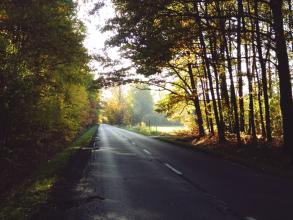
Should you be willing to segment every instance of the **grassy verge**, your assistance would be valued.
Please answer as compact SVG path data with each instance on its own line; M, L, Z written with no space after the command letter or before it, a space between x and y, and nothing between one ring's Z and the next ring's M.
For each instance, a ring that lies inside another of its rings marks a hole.
M72 145L56 155L53 159L42 165L38 168L31 178L27 180L24 184L20 186L16 189L3 201L1 201L0 208L0 219L11 220L23 220L28 219L48 200L48 196L54 185L61 177L63 171L72 155L76 153L80 148L87 145L91 140L96 130L96 125L82 134Z
M150 126L152 127L144 126L127 126L125 127L121 127L121 128L138 133L148 136L161 136L172 135L178 131L179 131L187 128L185 128L181 126Z
M143 127L137 126L133 127L127 126L129 127L122 127L123 129L127 129L127 130L142 134L148 136L154 136L161 135L161 133L155 130L151 129L148 128L150 127Z

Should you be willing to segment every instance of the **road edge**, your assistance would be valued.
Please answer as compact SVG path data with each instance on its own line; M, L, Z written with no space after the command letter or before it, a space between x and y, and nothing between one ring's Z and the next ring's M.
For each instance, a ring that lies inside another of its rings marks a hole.
M256 161L248 160L244 158L235 156L230 154L226 154L222 152L212 150L194 145L188 142L188 143L182 141L176 140L171 136L157 136L147 135L136 130L135 131L125 128L126 127L114 126L121 129L122 129L142 135L174 145L176 147L182 147L190 150L194 152L198 152L203 153L207 155L233 163L235 163L263 174L266 174L289 179L293 179L293 169L286 171L272 166L268 166L261 164L260 164Z
M219 152L220 151L214 151L207 149L201 148L189 143L182 142L177 140L173 140L165 136L154 136L156 137L148 136L154 139L169 143L175 146L176 147L182 147L190 150L194 152L198 152L206 154L213 157L234 163L236 163L245 167L261 173L266 174L277 176L283 178L293 179L293 172L287 171L289 172L285 171L269 166L262 166L256 162L255 163L244 159L244 158L234 156Z
M0 219L10 220L23 220L30 219L48 200L53 189L60 180L64 174L66 168L71 160L82 148L87 146L91 144L93 137L97 131L99 125L95 125L87 130L74 141L70 146L54 156L51 160L41 165L27 181L23 184L17 188L2 201L0 205Z

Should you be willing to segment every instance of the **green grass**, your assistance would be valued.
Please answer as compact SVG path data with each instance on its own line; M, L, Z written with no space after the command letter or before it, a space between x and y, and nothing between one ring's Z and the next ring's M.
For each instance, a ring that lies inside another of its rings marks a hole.
M172 134L176 133L174 132L184 131L188 130L188 128L183 126L158 126L157 128L155 127L151 127L151 130L156 131L156 130L161 133Z
M152 126L150 127L146 126L130 126L126 127L122 127L128 130L143 134L149 136L162 136L175 134L175 133L180 131L187 130L187 128L183 126Z
M90 141L96 130L96 125L82 134L72 145L56 155L53 159L39 167L29 180L27 180L24 184L20 186L5 199L5 201L1 201L0 208L0 220L22 220L29 219L42 205L46 203L49 194L51 190L54 185L62 176L62 172L67 164L71 156L75 153L82 147L87 145Z

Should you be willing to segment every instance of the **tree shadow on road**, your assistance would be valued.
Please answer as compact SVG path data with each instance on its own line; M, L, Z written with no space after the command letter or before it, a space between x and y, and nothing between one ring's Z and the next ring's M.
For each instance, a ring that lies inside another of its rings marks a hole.
M72 208L78 207L81 203L93 200L94 199L104 199L102 198L86 198L82 199L77 197L75 188L81 180L82 178L86 176L89 169L91 154L93 147L95 141L96 135L94 135L90 143L86 147L82 148L70 158L69 163L63 171L62 176L58 182L54 186L50 194L46 204L43 205L40 209L30 220L51 220L66 219L66 211ZM80 201L84 199L86 201ZM97 197L96 195L92 197Z

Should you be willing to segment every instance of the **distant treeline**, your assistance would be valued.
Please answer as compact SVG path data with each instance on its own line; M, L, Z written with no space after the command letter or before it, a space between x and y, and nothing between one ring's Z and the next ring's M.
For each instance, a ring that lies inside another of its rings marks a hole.
M101 122L116 125L132 126L141 125L162 126L181 125L180 121L172 120L168 119L165 115L155 112L155 104L149 87L145 85L133 85L131 86L120 86L114 87L110 89L111 97L105 98L101 103L101 107L100 118Z

